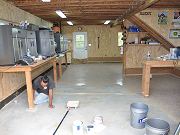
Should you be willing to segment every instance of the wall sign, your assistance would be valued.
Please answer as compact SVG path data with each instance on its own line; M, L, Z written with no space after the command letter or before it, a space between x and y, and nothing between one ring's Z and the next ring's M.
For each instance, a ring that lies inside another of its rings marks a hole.
M158 24L162 24L163 25L167 24L167 12L161 12L159 13L158 14Z
M180 38L180 29L170 29L169 37L172 38Z

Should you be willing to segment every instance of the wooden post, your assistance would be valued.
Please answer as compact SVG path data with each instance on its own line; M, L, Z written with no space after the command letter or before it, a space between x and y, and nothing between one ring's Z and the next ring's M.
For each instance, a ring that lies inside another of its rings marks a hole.
M27 95L29 107L29 109L33 109L34 108L33 97L33 93L32 82L32 78L31 71L25 71L26 82L27 90Z
M53 69L54 81L57 82L57 69L56 60L53 60Z
M150 65L148 65L144 64L143 68L142 83L142 94L146 97L150 96L149 95L149 91L150 81L150 72L151 68Z
M68 67L67 62L67 52L65 52L65 63L66 67Z
M59 77L61 80L62 76L62 59L61 57L58 63L59 63Z

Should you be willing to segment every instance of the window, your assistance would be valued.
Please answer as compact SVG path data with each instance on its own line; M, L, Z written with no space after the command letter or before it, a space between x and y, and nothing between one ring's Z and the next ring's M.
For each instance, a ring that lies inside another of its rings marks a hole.
M123 36L123 32L118 32L118 46L123 46L123 39L122 41Z
M85 40L84 35L76 35L76 48L79 49L84 48L84 44Z

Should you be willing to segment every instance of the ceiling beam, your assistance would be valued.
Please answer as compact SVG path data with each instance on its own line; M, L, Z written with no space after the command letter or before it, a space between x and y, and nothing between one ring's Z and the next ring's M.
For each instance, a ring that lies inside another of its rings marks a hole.
M116 25L123 21L123 19L126 19L130 17L143 10L149 7L159 1L160 0L145 0L143 1L138 4L136 5L138 6L133 7L130 9L126 10L126 12L122 15L117 18L114 22L114 23L111 24L111 27Z

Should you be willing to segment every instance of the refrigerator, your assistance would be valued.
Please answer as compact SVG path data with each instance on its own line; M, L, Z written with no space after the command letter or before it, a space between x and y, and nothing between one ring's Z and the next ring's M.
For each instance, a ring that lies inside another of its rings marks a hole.
M7 25L1 25L0 28L0 65L15 65L15 63L19 60L23 59L23 56L26 55L27 50L25 42L26 32L27 31L16 28L11 27L13 26Z
M38 54L39 54L43 56L49 57L53 55L55 52L55 47L53 33L50 32L50 30L38 30L40 31L36 31L37 48Z
M37 49L36 36L35 31L27 31L26 41L27 47L27 51L29 49L31 57L32 56L38 57L36 56L38 56Z
M50 39L49 38L50 46L50 50L51 56L52 56L56 54L55 47L56 49L55 42L54 35L53 31L49 31L49 35Z
M23 56L27 55L27 51L26 40L26 30L24 30L17 28L12 28L12 36L13 42L14 54L15 62L19 60L23 60Z
M54 39L57 45L55 52L56 50L56 53L61 53L61 36L63 36L59 33L54 33Z
M15 57L13 45L12 32L12 27L5 25L1 25L0 28L0 65L11 65L15 64Z

